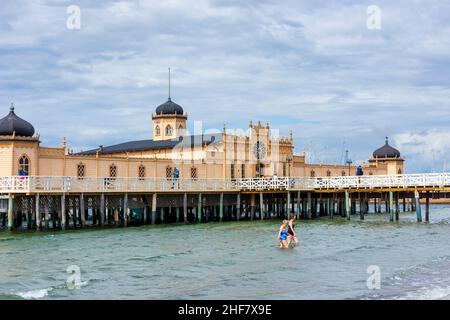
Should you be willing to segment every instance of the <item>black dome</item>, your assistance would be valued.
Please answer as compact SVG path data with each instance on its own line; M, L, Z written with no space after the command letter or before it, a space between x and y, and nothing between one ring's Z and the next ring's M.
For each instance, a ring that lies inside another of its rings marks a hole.
M162 104L156 108L156 114L171 114L171 115L175 114L179 115L183 115L184 112L182 107L179 105L175 103L169 98L168 101L163 104Z
M31 137L34 135L35 131L34 127L28 122L17 116L14 112L14 107L12 104L8 115L0 120L0 135L13 135L15 131L15 136L22 136Z
M375 158L400 158L400 152L396 149L390 146L388 142L388 138L386 138L386 141L384 146L374 151L373 156Z

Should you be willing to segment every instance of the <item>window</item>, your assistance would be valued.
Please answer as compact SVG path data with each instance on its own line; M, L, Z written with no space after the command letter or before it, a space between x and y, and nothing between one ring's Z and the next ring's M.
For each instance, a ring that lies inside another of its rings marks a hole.
M400 169L398 169L398 174L401 175L402 174L402 170Z
M245 163L241 164L242 179L243 178L245 178Z
M283 176L286 176L286 163L283 163Z
M197 168L195 167L191 167L191 178L192 180L196 180L197 178Z
M346 176L346 174L344 170L341 172L342 177L343 176Z
M329 170L328 169L326 175L327 173L327 177L330 177L331 175L331 171Z
M159 126L156 126L155 129L155 134L156 136L160 136L161 132L159 131L161 131Z
M173 129L172 129L171 125L167 125L165 129L165 135L169 135L168 136L172 135L172 133Z
M145 166L141 164L138 169L138 174L139 180L143 180L145 177Z
M113 178L117 177L117 168L115 164L111 164L109 169L110 177Z
M373 171L372 173L370 170L369 175L373 175Z
M77 166L77 178L79 179L83 179L85 176L85 166L84 164L80 162Z
M312 170L310 172L310 177L313 177L311 178L315 177L315 172L316 171Z
M29 170L30 162L29 158L25 155L23 155L19 160L19 175L22 176L28 176L29 174Z
M166 168L166 178L168 179L172 178L172 168L168 165Z
M231 165L231 179L234 179L235 177L235 166L233 162Z

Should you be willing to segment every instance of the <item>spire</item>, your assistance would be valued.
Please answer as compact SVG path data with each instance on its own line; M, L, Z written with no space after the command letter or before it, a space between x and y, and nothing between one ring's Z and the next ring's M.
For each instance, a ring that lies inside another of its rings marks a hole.
M14 104L15 103L11 102L10 111L13 112L14 112Z
M389 136L388 138L387 136L385 137L386 141L385 139L385 144L388 145Z
M170 71L170 66L168 69L168 94L169 92L168 96L168 100L171 101L171 86Z

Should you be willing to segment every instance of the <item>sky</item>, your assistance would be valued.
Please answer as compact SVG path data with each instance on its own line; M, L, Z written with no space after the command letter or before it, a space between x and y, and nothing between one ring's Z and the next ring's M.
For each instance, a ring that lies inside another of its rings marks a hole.
M317 163L343 163L346 149L354 163L363 163L389 137L390 144L398 148L405 159L407 173L449 171L450 135L450 2L428 0L370 1L330 0L300 1L261 0L253 1L184 0L98 1L79 0L63 1L2 1L0 15L0 112L6 115L13 101L16 114L32 123L46 146L60 146L66 136L70 147L76 151L133 140L152 138L151 113L168 98L167 69L171 68L171 96L188 114L190 130L195 121L203 121L203 129L247 129L250 121L267 123L286 137L293 128L295 153L307 152L307 161ZM71 5L79 7L79 20L72 10Z

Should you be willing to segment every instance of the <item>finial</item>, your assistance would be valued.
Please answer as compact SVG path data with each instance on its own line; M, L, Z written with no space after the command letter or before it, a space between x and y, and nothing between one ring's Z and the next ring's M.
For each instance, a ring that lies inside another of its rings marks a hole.
M388 138L386 135L385 139L387 140L385 141L387 146L388 142L389 136Z
M168 69L168 94L169 92L168 96L168 100L171 101L171 85L170 70L170 66Z
M11 102L10 111L13 112L14 112L14 104L15 103Z

